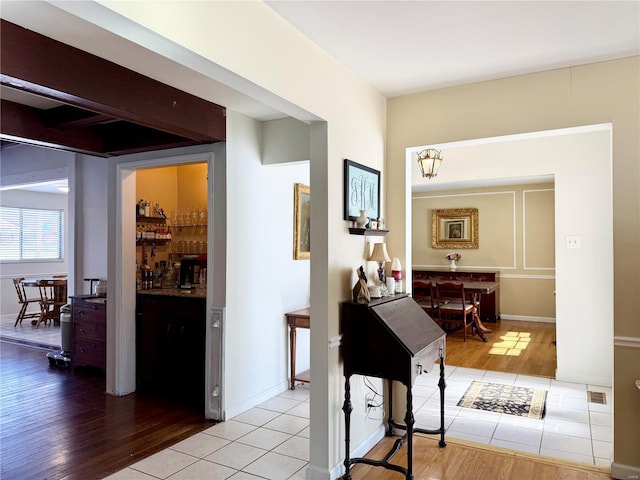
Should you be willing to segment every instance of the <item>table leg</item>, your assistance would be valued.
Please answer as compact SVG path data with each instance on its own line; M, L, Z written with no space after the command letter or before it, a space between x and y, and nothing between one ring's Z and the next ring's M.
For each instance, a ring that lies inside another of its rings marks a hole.
M483 325L479 315L477 306L478 300L478 295L475 293L472 294L473 312L472 317L474 325L481 339L485 342L489 341L484 335L484 333L491 333L491 330L487 328Z
M290 389L295 390L296 363L296 337L297 335L295 326L290 326L290 366L291 370L290 383Z
M345 380L345 395L342 409L345 417L345 459L344 461L345 473L342 477L343 480L351 480L350 467L351 463L350 456L350 420L352 409L350 390L350 376L347 376Z
M406 403L406 414L405 418L407 442L407 465L406 480L413 480L414 478L412 471L413 447L413 428L415 421L413 413L412 394L412 390L411 385L407 386Z

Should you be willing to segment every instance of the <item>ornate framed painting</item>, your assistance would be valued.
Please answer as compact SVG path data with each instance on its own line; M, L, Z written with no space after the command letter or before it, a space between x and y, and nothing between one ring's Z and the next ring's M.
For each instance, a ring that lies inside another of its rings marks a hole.
M296 183L294 197L294 259L298 260L303 259L310 259L310 187L304 184Z
M478 229L478 208L465 208L463 209L446 209L432 210L432 248L460 248L475 249L479 248Z

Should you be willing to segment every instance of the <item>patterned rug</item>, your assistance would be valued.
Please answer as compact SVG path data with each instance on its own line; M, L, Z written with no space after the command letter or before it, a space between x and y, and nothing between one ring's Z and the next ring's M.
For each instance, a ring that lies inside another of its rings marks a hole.
M457 405L468 408L477 409L537 419L543 419L545 412L547 391L545 390L507 385L474 381L467 390Z

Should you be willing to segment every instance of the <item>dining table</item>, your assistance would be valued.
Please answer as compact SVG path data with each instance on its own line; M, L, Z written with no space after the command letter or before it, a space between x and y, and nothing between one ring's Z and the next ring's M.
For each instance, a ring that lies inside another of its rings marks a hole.
M485 334L493 332L483 324L479 314L479 296L485 294L489 294L495 291L499 288L499 282L491 281L482 281L470 279L461 280L430 278L415 280L413 286L419 288L435 287L436 283L450 283L459 285L462 284L466 294L471 294L473 307L472 323L482 341L487 342Z
M38 288L41 299L41 314L40 318L36 320L32 320L32 324L39 328L39 324L46 320L46 318L51 318L54 322L54 326L60 323L60 309L67 301L67 277L46 276L48 277L40 277L26 278L21 281L22 285L27 288ZM43 295L44 289L51 286L52 294L50 298ZM48 301L52 307L51 311L43 304Z

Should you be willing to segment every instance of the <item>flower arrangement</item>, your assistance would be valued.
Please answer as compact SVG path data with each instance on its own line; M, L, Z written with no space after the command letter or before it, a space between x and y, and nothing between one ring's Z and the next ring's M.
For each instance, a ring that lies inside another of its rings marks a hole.
M452 252L445 255L445 259L457 261L461 259L461 255L460 254L455 252Z

